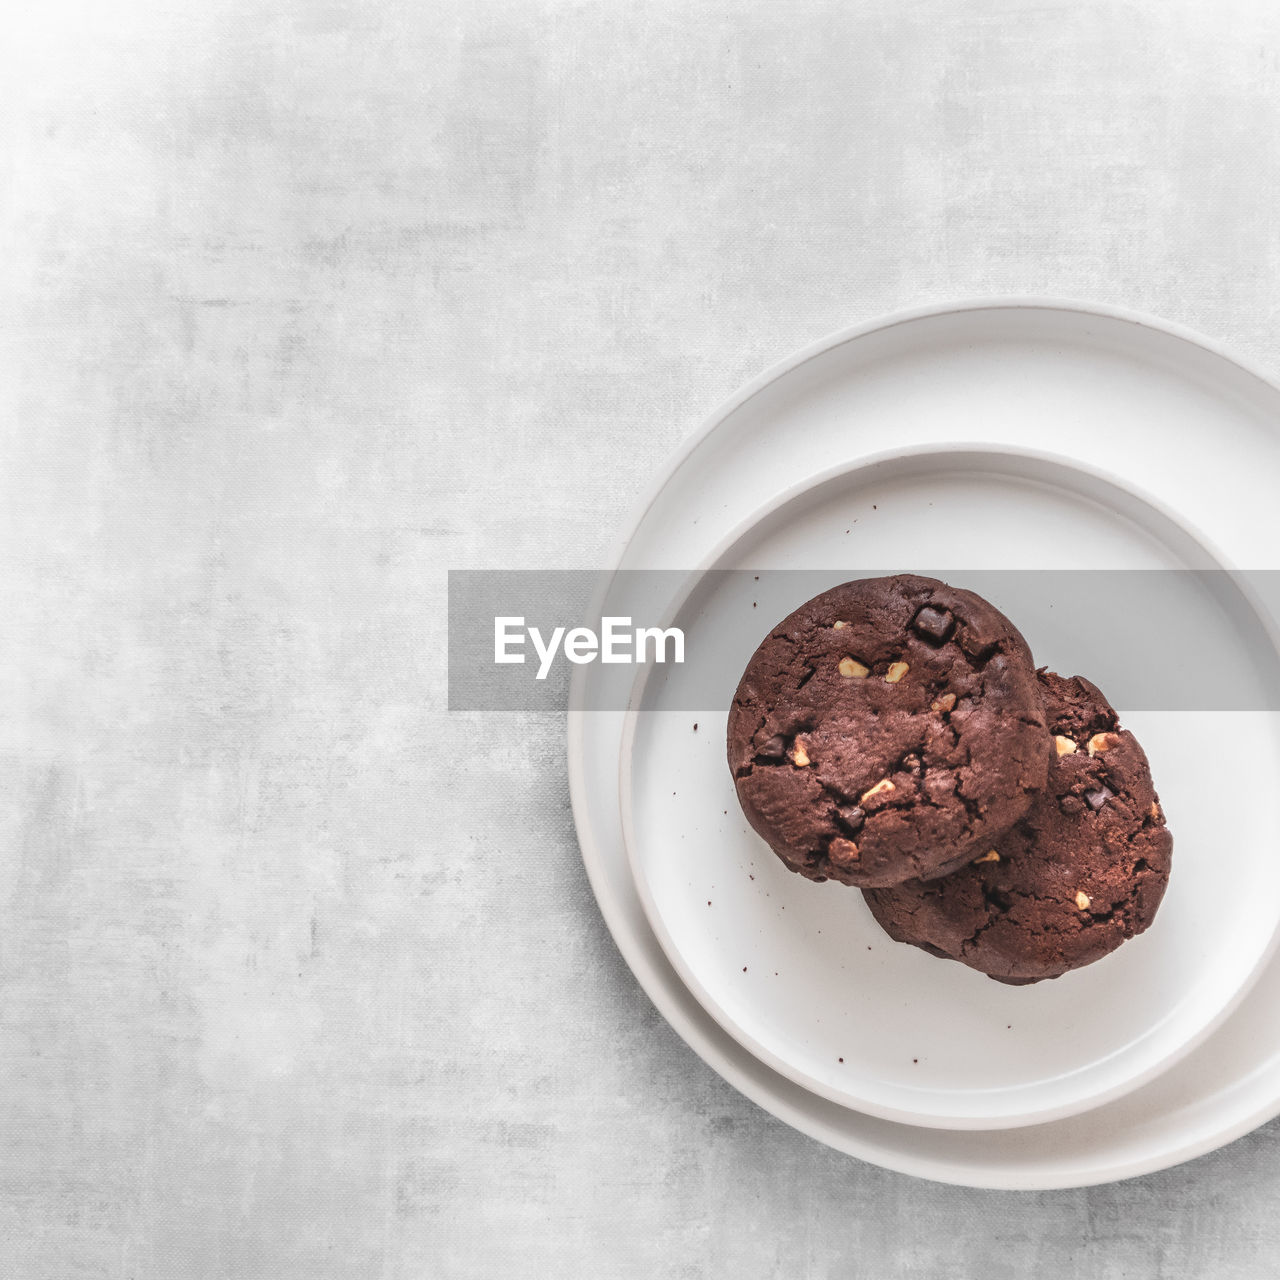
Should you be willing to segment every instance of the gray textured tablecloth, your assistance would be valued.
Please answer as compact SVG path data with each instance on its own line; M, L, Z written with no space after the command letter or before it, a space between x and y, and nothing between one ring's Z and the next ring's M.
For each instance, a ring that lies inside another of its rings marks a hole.
M911 304L978 294L1068 294L1152 311L1202 330L1274 369L1280 284L1280 12L1257 3L639 3L53 1L8 8L0 50L0 410L0 1275L17 1278L654 1276L1259 1277L1280 1252L1280 1127L1274 1125L1184 1168L1090 1191L1012 1195L953 1189L878 1170L818 1146L750 1105L697 1059L656 1014L615 952L585 882L568 807L560 716L449 715L443 698L447 568L598 565L650 474L709 409L760 368L831 329Z

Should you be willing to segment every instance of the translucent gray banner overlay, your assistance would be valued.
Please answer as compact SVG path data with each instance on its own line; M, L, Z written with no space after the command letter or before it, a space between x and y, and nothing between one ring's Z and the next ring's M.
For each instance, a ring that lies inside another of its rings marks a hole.
M449 575L449 708L470 711L562 711L570 702L570 672L581 667L574 709L617 710L630 706L712 714L727 712L739 676L759 641L797 605L839 582L905 570L894 568L835 571L642 571L605 575L592 571L451 571ZM932 576L980 593L1008 615L1026 636L1039 665L1093 679L1121 711L1280 711L1280 665L1275 618L1280 617L1280 571L1175 570L932 571ZM655 634L670 627L683 633L683 661L678 663L675 636ZM667 661L653 661L660 647Z

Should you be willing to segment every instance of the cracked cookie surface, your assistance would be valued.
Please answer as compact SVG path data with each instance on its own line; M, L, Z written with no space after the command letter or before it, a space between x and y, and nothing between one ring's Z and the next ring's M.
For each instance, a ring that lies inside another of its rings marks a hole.
M774 628L756 650L738 686L728 720L728 759L741 805L750 823L786 865L810 879L873 887L935 876L962 865L1026 812L1045 779L1051 750L1031 656L1023 637L1004 615L980 597L924 576L900 575L845 583L808 601Z
M1097 687L1081 677L1065 678L1043 670L1039 675L1050 730L1056 743L1046 788L1025 818L991 844L993 849L944 879L869 890L864 895L877 921L891 937L967 965L1001 981L1019 985L1055 977L1101 958L1150 926L1165 893L1173 846L1143 750L1132 734L1119 728L1117 716Z

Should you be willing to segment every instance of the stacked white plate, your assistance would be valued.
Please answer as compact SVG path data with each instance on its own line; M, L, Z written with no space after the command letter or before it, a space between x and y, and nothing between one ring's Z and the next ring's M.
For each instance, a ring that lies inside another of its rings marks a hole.
M1054 619L1051 603L1018 600L1019 570L1168 571L1168 616L1195 618L1194 641L1162 629L1151 644L1213 647L1189 657L1188 678L1249 680L1272 622L1253 575L1280 568L1272 505L1280 478L1280 388L1200 337L1147 318L1061 302L1016 299L916 311L832 336L763 375L710 418L658 481L618 551L615 569L683 571L651 576L650 614L683 626L688 647L718 655L698 694L721 713L693 732L689 684L670 669L642 666L626 708L611 704L601 667L576 668L569 721L569 772L579 838L592 887L619 948L657 1007L713 1069L770 1112L825 1143L885 1167L958 1184L1006 1188L1076 1187L1159 1169L1221 1145L1280 1112L1280 958L1280 865L1271 810L1280 763L1280 716L1267 702L1170 699L1167 709L1117 707L1146 749L1176 844L1169 890L1153 928L1100 962L1051 982L1011 988L887 939L852 889L809 883L787 871L745 824L725 762L722 719L743 666L769 626L822 587L860 575L849 566L926 571L988 594L1026 634L1038 661L1067 674L1096 675L1107 618ZM1239 632L1239 612L1223 606L1218 581L1238 582L1253 625Z

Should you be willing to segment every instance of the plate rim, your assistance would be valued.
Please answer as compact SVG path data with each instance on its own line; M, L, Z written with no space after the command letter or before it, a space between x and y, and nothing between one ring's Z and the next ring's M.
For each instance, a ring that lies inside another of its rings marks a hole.
M1202 1126L1191 1138L1138 1155L1102 1163L1089 1173L1061 1176L1002 1165L1003 1175L958 1157L923 1156L914 1152L886 1151L865 1136L835 1135L767 1082L759 1083L713 1045L709 1030L740 1049L698 1005L707 1027L680 1007L679 994L666 991L666 978L643 953L643 943L630 937L624 903L615 901L604 875L591 816L584 756L587 712L577 711L588 671L582 667L571 672L565 738L571 809L587 879L607 929L637 983L680 1038L714 1072L759 1107L810 1138L879 1167L953 1185L995 1189L1062 1189L1102 1184L1169 1168L1228 1144L1280 1114L1280 1089L1272 1089L1268 1098L1227 1123ZM902 308L832 331L770 364L713 408L657 467L608 548L601 580L589 606L594 610L602 602L632 540L658 498L685 462L732 413L784 374L844 344L873 333L917 321L981 311L1032 310L1127 323L1196 346L1280 398L1280 379L1258 362L1234 353L1225 343L1189 326L1119 305L1056 295L981 295Z

